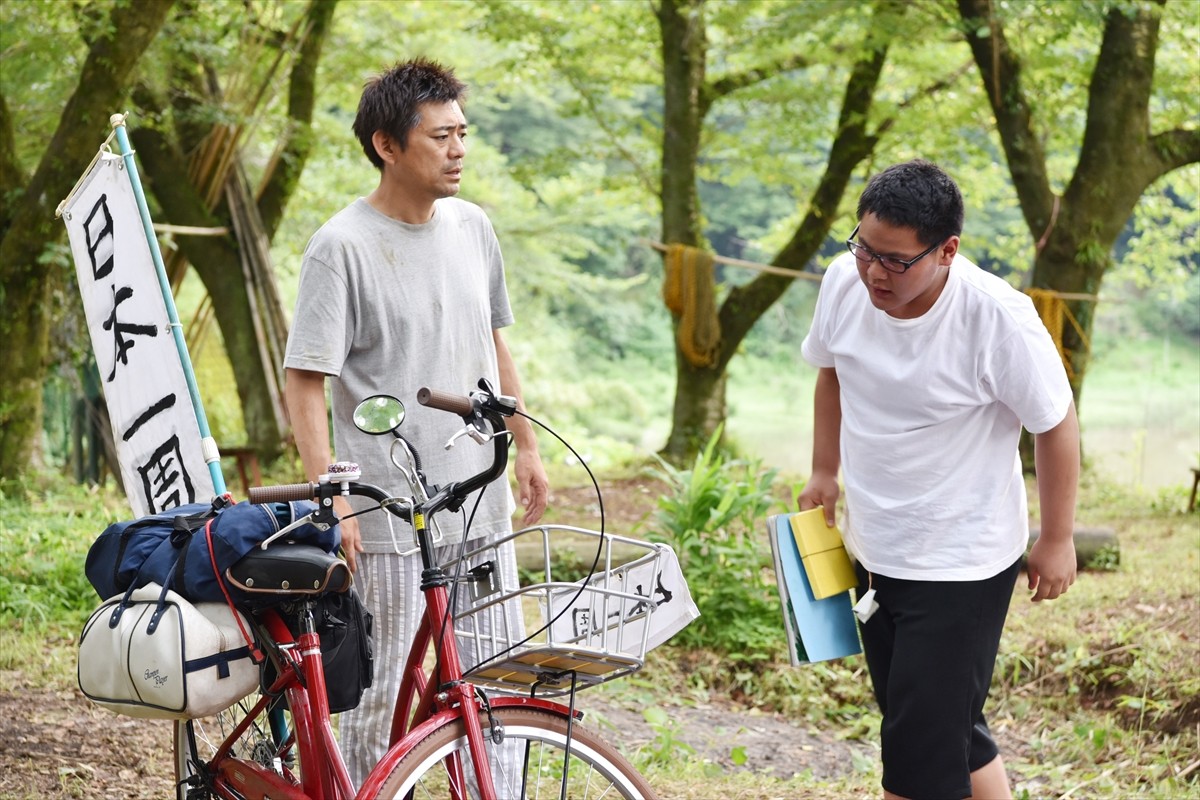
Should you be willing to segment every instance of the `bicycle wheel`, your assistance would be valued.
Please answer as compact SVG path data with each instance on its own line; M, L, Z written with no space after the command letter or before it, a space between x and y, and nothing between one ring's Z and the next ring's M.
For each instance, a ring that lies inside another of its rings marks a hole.
M493 713L503 726L506 742L512 742L517 756L512 767L498 766L493 769L499 800L559 798L564 782L564 757L567 739L567 723L563 717L545 708L496 708ZM465 724L462 720L453 720L439 727L412 748L397 764L381 788L378 798L458 798L475 800L479 795L475 785L452 787L446 760L456 755L469 762ZM647 782L614 747L576 722L571 728L571 754L566 766L566 796L572 800L592 800L596 798L623 798L627 800L654 800L656 795ZM486 738L489 731L487 714L480 714Z
M173 746L176 783L175 800L205 800L214 796L209 789L204 769L214 758L219 747L254 707L259 695L255 693L216 715L199 719L178 721L175 725ZM286 766L288 754L279 752L268 721L270 711L265 711L258 716L233 744L229 754L231 758L255 762L278 773Z

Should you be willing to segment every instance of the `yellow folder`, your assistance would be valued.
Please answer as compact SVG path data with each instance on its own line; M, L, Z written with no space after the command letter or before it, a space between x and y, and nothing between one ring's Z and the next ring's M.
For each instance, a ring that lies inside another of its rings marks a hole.
M857 584L856 576L838 529L826 525L823 509L819 507L791 515L789 519L792 532L815 599L823 599L846 591Z

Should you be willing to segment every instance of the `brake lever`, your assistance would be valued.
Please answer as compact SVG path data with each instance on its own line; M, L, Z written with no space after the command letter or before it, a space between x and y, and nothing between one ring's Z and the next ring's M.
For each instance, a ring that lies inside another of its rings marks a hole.
M294 521L263 541L260 545L260 549L266 550L270 544L303 525L311 523L320 530L324 531L331 527L329 523L316 521L315 518L319 512L314 511Z
M460 438L465 435L469 437L478 444L482 445L491 442L498 435L510 435L511 431L506 430L498 433L482 429L482 420L478 421L473 421L465 426L462 430L456 432L444 446L444 450L450 450Z

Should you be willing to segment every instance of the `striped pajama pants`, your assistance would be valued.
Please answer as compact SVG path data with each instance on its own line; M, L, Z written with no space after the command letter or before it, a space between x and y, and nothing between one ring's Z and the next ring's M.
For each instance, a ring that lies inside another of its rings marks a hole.
M375 669L373 685L365 691L359 706L339 715L340 747L356 789L362 785L371 770L387 752L395 701L400 687L404 664L423 617L424 599L420 591L422 566L420 555L400 556L393 553L359 553L355 583L364 603L373 616L374 661ZM492 610L507 617L506 623L490 623L488 615L478 616L479 647L473 637L459 637L459 649L464 668L468 669L493 653L495 646L488 638L494 629L503 634L505 624L512 635L523 636L524 627L519 602L509 602ZM516 555L511 541L490 552L498 555L498 572L503 590L512 591L518 586ZM520 754L512 745L501 746L499 770L494 766L493 773L514 774ZM458 556L461 544L443 544L437 550L437 562L442 563ZM458 590L458 611L470 608L470 590L465 585ZM488 540L483 538L469 540L466 549L473 549Z

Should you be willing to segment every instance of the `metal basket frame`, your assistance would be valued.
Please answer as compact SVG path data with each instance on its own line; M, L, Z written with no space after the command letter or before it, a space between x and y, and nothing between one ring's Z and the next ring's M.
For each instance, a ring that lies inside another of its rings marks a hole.
M541 580L517 588L492 586L459 592L459 600L472 599L471 608L455 614L455 629L461 643L470 646L476 653L494 653L466 671L467 680L503 692L556 696L632 674L644 665L652 615L658 606L652 595L660 577L666 545L572 526L548 524L530 527L496 538L443 565L448 573L462 572L486 562L499 563L498 548L522 538L539 537L542 560ZM586 580L574 582L554 579L552 545L555 535L569 534L575 539L594 539L599 552L594 571ZM511 605L533 598L542 612L541 627L532 631L513 630ZM562 634L560 619L581 608L589 609L587 630ZM645 594L628 588L629 577L636 568L652 576ZM615 547L633 556L614 554ZM593 618L612 622L592 624Z

